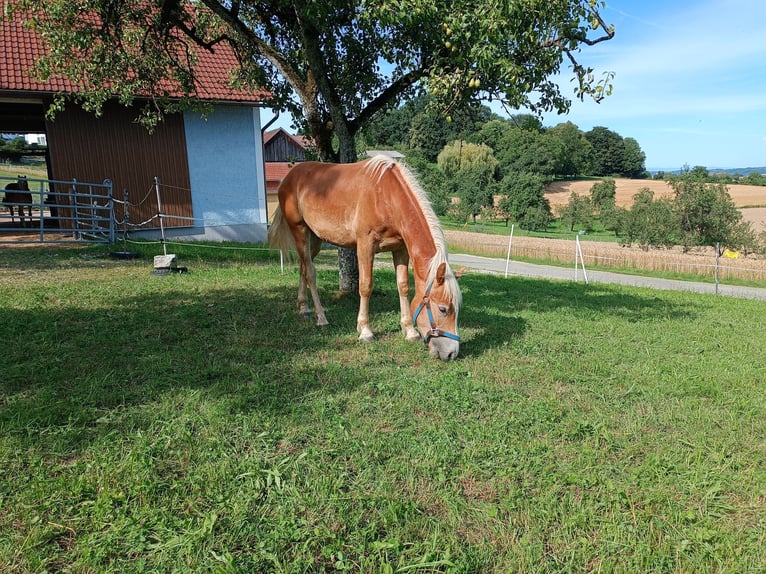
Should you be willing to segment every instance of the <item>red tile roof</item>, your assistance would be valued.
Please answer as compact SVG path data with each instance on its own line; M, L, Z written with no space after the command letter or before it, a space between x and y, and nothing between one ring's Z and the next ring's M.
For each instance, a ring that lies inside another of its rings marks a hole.
M60 76L51 78L45 82L40 82L32 78L30 73L36 60L46 53L47 47L39 34L23 25L20 14L16 13L12 21L0 21L0 92L27 92L51 94L61 92L73 93L79 91L76 83ZM229 46L222 43L215 46L212 52L201 48L197 52L197 64L195 69L197 77L196 97L206 101L217 101L247 103L261 102L268 99L268 93L262 91L239 89L232 87L229 82L230 72L238 66L235 54ZM169 89L171 97L181 97L180 89Z
M286 137L291 139L299 146L305 149L313 146L313 140L308 137L300 135L292 135L282 128L277 128L279 129L266 131L263 136L264 145L276 136L281 133Z
M281 181L287 174L291 168L295 164L290 162L265 162L265 175L266 181Z

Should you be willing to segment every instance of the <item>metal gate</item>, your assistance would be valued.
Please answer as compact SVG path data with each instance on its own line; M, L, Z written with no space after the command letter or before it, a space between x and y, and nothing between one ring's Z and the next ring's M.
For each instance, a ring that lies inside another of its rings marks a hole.
M114 243L115 239L114 205L111 180L106 180L100 184L75 181L63 181L23 177L13 178L0 176L0 192L3 196L0 212L0 243Z

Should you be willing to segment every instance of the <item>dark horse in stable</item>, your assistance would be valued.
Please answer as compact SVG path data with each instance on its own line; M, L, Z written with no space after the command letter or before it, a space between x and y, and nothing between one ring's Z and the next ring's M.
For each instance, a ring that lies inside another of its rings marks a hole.
M14 223L14 207L17 208L19 219L22 226L25 226L25 215L24 208L27 207L28 226L32 225L31 213L32 195L29 191L28 179L24 176L19 176L17 182L6 185L5 188L3 203L10 211L12 223Z
M436 216L424 192L408 169L387 157L375 157L355 164L300 163L293 167L279 187L279 207L275 212L269 235L272 244L286 254L288 248L294 246L300 259L300 280L297 300L299 313L309 316L307 285L311 293L318 325L328 324L319 298L313 261L324 241L346 248L356 248L359 267L359 287L360 303L356 326L362 341L371 341L374 337L368 322L369 300L373 287L373 262L376 252L392 251L400 303L400 325L407 340L421 340L415 325L423 335L431 356L446 360L457 358L460 341L457 324L461 295L456 274L450 269L445 238ZM411 304L409 300L409 263L411 259L416 293Z

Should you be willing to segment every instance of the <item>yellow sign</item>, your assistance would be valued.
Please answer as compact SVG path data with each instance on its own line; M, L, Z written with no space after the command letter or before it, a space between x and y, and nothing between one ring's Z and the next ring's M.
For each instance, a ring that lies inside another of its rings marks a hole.
M739 256L739 252L730 250L729 249L725 249L723 253L723 256L731 259L737 259Z

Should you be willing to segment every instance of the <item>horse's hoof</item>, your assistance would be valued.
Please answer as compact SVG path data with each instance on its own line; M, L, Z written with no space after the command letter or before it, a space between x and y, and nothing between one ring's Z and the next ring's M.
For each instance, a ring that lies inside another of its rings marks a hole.
M310 320L311 318L311 313L308 311L304 312L303 311L300 315L303 320Z
M370 332L364 332L359 336L359 340L366 343L370 343L374 341L375 339L374 335Z
M405 337L407 341L414 342L418 341L418 342L422 340L420 334L416 332L411 332L413 333L408 333Z

